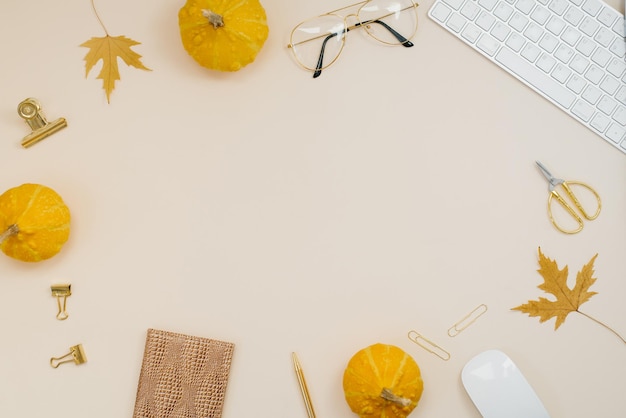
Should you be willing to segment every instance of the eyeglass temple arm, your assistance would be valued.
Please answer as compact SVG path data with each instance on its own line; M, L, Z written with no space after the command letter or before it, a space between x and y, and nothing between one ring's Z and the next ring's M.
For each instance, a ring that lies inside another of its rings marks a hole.
M412 47L414 44L407 39L384 22L379 20L372 20L364 22L357 23L352 27L357 27L368 24L373 23L377 23L381 25L391 33L403 46L408 47ZM339 33L332 33L325 38L323 42L318 60L315 71L314 70L313 78L316 78L320 76L322 71L324 54L326 45L327 42L334 37L339 35ZM345 33L351 30L347 28L340 33Z
M325 38L323 42L318 60L315 71L314 70L313 78L316 78L320 76L322 72L324 54L326 45L329 40L336 36L338 36L338 33L332 33ZM349 29L345 30L343 30L342 33L346 33Z
M377 23L381 25L386 29L400 42L402 46L407 47L411 47L415 45L383 21L377 20L364 21L366 22L356 23L354 26L356 27L366 25L372 23Z

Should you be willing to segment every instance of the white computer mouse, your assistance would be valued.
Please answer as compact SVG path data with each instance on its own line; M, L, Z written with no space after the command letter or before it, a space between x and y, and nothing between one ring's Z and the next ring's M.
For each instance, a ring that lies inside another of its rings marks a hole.
M470 360L463 368L461 377L464 387L475 405L484 418L551 418L539 398L517 366L506 354L498 350L489 350L479 354Z

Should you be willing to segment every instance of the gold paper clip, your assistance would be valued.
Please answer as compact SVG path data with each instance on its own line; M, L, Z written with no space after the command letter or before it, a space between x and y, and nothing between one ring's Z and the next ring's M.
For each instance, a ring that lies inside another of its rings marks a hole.
M82 344L80 344L70 347L70 352L62 357L56 358L54 357L50 359L50 364L53 368L57 368L61 364L71 362L73 362L77 365L79 365L87 362L87 360Z
M413 342L421 347L427 351L437 356L443 360L446 361L450 359L450 353L445 350L433 342L427 339L416 331L412 330L408 334L408 338Z
M71 295L71 284L61 284L57 285L51 285L52 296L57 297L58 312L56 316L57 320L65 320L69 316L66 311L66 307L67 297Z
M64 118L60 118L50 123L48 123L41 109L39 102L35 99L31 98L27 98L18 105L18 113L26 122L32 130L30 134L23 138L21 144L25 149L67 126L67 122Z
M472 324L481 316L486 313L488 308L485 304L481 304L464 317L450 328L448 330L448 334L450 337L454 337L462 331Z

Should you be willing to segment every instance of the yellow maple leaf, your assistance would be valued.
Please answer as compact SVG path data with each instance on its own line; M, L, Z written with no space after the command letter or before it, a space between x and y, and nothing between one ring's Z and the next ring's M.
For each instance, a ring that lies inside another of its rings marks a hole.
M90 49L85 57L86 77L98 61L102 60L102 68L97 78L103 80L103 88L106 92L107 100L110 104L110 94L115 89L115 80L120 80L120 76L118 66L118 58L120 58L128 65L139 69L152 71L143 65L140 59L142 57L130 48L140 43L124 36L117 36L113 37L107 34L105 37L93 37L79 46L86 47Z
M539 248L539 263L540 267L538 271L545 281L538 288L553 295L556 300L552 300L542 297L535 301L530 301L512 309L526 313L532 317L539 317L541 323L555 317L555 331L564 322L568 314L572 312L580 312L579 307L597 293L588 290L595 283L596 279L592 277L594 273L593 266L597 254L578 272L574 287L570 289L567 284L568 268L559 269L556 261L546 258Z

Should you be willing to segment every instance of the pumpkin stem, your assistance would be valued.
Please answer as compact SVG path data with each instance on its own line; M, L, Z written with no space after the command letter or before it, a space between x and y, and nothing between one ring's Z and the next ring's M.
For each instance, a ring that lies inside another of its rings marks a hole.
M220 15L210 10L206 9L202 9L202 14L209 22L214 28L223 27L224 25L223 17Z
M390 401L400 405L403 407L409 406L411 404L411 400L406 398L400 397L394 394L391 390L387 388L383 388L380 397L388 401Z
M17 224L13 224L8 227L7 230L0 234L0 245L6 239L18 233L19 231Z

